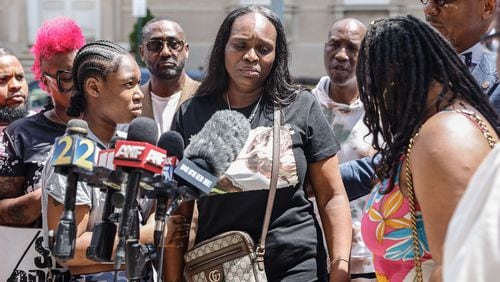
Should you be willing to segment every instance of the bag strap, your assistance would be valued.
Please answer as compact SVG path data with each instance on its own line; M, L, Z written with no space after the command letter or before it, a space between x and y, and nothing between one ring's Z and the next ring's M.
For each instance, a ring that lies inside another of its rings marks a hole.
M281 110L276 106L274 107L273 124L273 142L272 165L271 176L270 183L269 192L261 235L259 242L256 248L256 256L257 256L255 260L258 264L259 270L264 271L264 266L265 244L269 225L277 188L278 177L280 156L280 136L281 114Z
M464 114L465 115L473 121L479 128L486 139L490 147L493 149L497 141L496 140L490 132L486 124L482 118L474 112L469 110L461 109L457 109L459 110L455 110L455 112Z
M423 282L423 276L421 263L420 249L418 237L416 210L416 199L414 194L413 177L410 168L410 153L415 141L415 139L418 135L418 131L410 140L405 155L405 172L407 179L407 189L409 204L410 216L411 222L412 234L413 258L415 267L416 277L414 278L414 282Z
M413 250L414 256L413 258L415 267L416 276L413 281L419 282L423 282L422 264L420 252L420 248L418 238L416 207L416 200L413 182L413 177L410 168L410 153L420 129L419 128L411 139L405 153L405 172L407 179L407 189L411 222ZM495 138L491 135L485 122L474 112L466 110L456 110L456 112L464 114L471 118L479 127L486 139L492 150L496 143Z

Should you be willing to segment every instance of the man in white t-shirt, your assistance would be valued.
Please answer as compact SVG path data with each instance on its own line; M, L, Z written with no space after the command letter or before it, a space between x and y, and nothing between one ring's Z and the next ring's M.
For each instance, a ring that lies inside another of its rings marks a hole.
M341 144L341 149L337 155L341 163L370 156L374 153L371 144L372 139L367 128L363 122L365 110L359 96L356 75L356 68L359 48L367 28L358 20L347 18L335 22L329 30L328 37L324 47L324 64L327 76L322 77L318 84L312 91L319 103L338 140ZM366 196L350 202L353 226L353 241L351 257L351 278L355 281L369 281L375 278L371 255L362 240L360 229L360 221L363 207L366 201Z
M185 61L189 55L189 47L182 27L177 23L164 17L155 18L146 23L141 32L142 40L140 47L141 56L147 67L151 75L150 80L140 87L144 95L143 106L143 115L152 118L157 122L159 130L162 133L169 130L172 122L173 117L180 104L186 100L194 94L200 84L193 80L186 74L184 69Z

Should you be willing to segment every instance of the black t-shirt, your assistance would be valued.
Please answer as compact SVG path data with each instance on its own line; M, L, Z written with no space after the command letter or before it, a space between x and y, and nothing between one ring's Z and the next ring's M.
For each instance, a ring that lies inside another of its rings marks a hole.
M65 132L66 126L51 121L45 117L43 113L37 113L35 115L23 118L15 121L5 128L4 133L3 140L6 146L6 155L0 165L0 176L9 177L17 177L21 176L25 177L24 192L29 193L39 188L37 184L39 183L43 166L49 155L51 149L56 137L62 136Z
M307 200L303 186L307 171L307 165L335 155L340 146L314 97L307 91L298 94L294 102L282 110L282 125L280 131L281 144L280 149L280 174L277 192L266 242L265 265L269 281L323 281L328 279L326 257L321 229L315 218L311 203ZM212 195L202 198L198 202L199 215L196 242L203 241L226 231L237 230L248 232L256 244L260 237L268 193L268 185L262 185L262 179L269 180L272 145L273 108L260 106L252 123L252 131L246 145L236 160L226 172L233 185L226 193ZM227 104L218 96L208 96L194 97L181 106L174 119L173 130L179 131L187 144L192 135L197 134L216 111L228 109ZM256 104L237 110L248 117Z

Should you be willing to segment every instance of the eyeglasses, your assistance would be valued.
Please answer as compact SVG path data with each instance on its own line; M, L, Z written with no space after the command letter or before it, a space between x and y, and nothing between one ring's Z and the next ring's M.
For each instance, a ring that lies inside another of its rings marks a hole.
M441 7L442 6L443 6L449 2L453 1L451 0L432 0L433 1L436 5ZM425 0L420 0L421 3L425 5L427 5L431 0Z
M45 72L43 72L43 74L48 80L57 85L58 89L61 93L67 93L73 90L74 87L72 75L71 71L63 70L58 70L55 76L53 76Z
M488 50L492 52L497 52L499 48L500 44L500 32L494 32L496 33L481 36L480 40L482 45Z
M169 39L165 41L163 40L152 40L145 42L145 45L148 50L148 51L157 53L162 51L165 45L169 48L170 52L176 52L176 53L180 52L183 48L185 44L185 42L181 40L171 39Z

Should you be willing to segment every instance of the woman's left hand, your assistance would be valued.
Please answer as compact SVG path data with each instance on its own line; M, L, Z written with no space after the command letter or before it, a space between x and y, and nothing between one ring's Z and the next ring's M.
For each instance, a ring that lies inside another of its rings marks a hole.
M172 215L169 219L166 226L167 230L164 239L164 247L176 247L178 248L183 246L185 239L189 236L190 228L190 224L187 222L185 217L180 215Z

